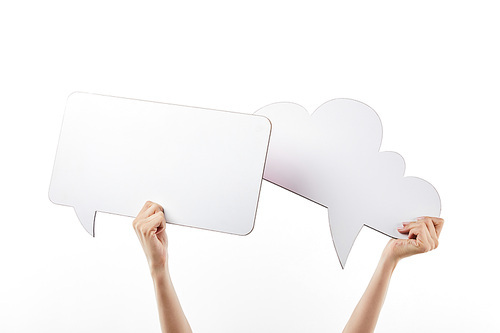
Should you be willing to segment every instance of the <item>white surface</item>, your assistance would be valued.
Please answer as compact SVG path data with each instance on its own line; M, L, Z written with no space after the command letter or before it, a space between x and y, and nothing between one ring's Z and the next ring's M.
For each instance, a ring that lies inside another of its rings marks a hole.
M166 219L171 223L242 235L250 233L253 228L268 145L271 125L266 117L191 107L82 93L73 93L68 98L51 181L49 195L52 202L74 207L82 225L91 235L95 235L94 222L96 212L107 212L134 217L148 199L164 206Z
M402 226L400 222L415 221L418 216L439 216L441 204L438 193L431 184L422 179L414 177L403 177L405 166L403 158L395 152L379 152L382 141L382 124L376 112L364 103L350 99L334 99L323 104L311 115L302 106L292 103L275 103L264 107L255 113L271 119L273 130L264 175L265 179L328 208L330 229L340 263L344 267L353 244L363 224L395 238L407 238L407 235L400 234L396 229Z
M498 149L500 50L497 41L500 27L496 2L421 1L414 3L399 1L226 1L58 1L3 1L0 5L0 70L0 332L17 333L160 332L152 283L144 254L131 225L133 218L97 213L97 238L89 237L77 221L73 209L52 204L47 195L67 95L76 90L250 113L276 101L293 101L312 111L329 98L341 96L363 101L378 111L385 129L381 150L397 151L406 159L406 175L425 178L439 190L445 223L438 250L403 260L395 270L376 332L383 333L500 332L498 302L500 298L497 232L500 179ZM353 246L345 271L339 266L329 230L327 209L264 180L254 230L246 238L168 224L170 272L179 298L196 333L310 332L315 333L341 332L368 282L388 237L364 227Z

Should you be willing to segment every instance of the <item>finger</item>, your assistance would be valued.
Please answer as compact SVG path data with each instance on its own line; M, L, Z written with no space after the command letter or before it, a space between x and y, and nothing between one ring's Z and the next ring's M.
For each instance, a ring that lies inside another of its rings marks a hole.
M403 226L399 228L398 229L399 232L403 234L408 234L411 229L416 227L418 225L416 221L412 221L410 222L403 222L402 224Z
M166 229L166 222L167 221L163 220L159 227L157 229L156 234L159 234L165 231Z
M436 229L437 235L439 236L444 224L444 219L438 217L422 216L420 217L418 217L417 220L418 221L426 219L430 219L434 225Z
M134 222L136 231L137 232L141 234L146 234L150 232L154 229L156 230L158 224L160 223L161 219L160 213L163 214L163 212L158 212L144 218L138 219L137 217Z
M408 234L408 233L410 229L410 224L413 222L403 222L401 227L398 227L397 229L400 233L404 234Z
M166 229L166 219L163 212L159 212L157 213L161 215L160 222L157 226L157 229L156 234L158 234L162 232Z
M431 239L433 244L433 249L437 248L438 244L439 244L437 235L434 223L433 224L432 218L428 217L425 218L420 221L424 223L426 223L425 224L427 228Z
M435 227L437 236L439 239L439 237L444 225L444 219L436 217L431 217L433 223Z
M138 216L139 216L143 215L146 211L153 203L150 201L146 201L145 203L137 215Z
M158 212L163 212L163 207L160 205L156 203L152 202L150 206L150 207L147 208L145 212L145 216L148 217Z
M426 223L419 223L410 231L409 236L409 238L412 238L416 240L417 247L418 247L420 252L426 252L430 251L433 247L433 240L432 240L426 225L424 224Z
M139 212L136 217L133 221L133 227L136 232L136 234L139 230L139 228L142 223L141 223L146 211L152 204L152 202L147 200Z
M146 219L146 227L148 231L153 231L156 233L158 233L164 230L166 225L166 220L163 212L162 211L158 211Z

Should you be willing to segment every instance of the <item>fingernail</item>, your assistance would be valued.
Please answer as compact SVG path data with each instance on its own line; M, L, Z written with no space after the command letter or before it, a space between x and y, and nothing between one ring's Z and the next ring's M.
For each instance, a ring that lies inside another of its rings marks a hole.
M424 216L420 216L422 217L417 217L416 219L417 221L425 218Z
M409 222L403 222L402 224L404 228L406 226L411 223Z

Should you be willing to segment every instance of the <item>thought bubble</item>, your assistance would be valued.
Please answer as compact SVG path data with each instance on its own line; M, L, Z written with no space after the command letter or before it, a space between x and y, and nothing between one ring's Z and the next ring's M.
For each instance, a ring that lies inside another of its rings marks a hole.
M420 216L440 216L440 198L434 187L424 180L416 177L404 177L405 163L400 154L393 152L379 152L382 139L382 127L380 119L374 110L365 104L351 99L335 99L322 104L311 116L303 106L292 103L275 103L262 108L255 113L271 119L273 128L264 175L265 179L328 208L330 228L334 244L342 267L344 267L353 244L363 224L394 238L407 238L396 230L401 222L414 220Z
M52 202L73 207L82 225L91 235L95 235L94 221L97 211L134 217L148 199L164 206L167 222L182 225L242 235L248 234L253 228L270 134L270 122L265 117L231 112L82 93L73 93L68 99L55 160L49 192L49 197Z

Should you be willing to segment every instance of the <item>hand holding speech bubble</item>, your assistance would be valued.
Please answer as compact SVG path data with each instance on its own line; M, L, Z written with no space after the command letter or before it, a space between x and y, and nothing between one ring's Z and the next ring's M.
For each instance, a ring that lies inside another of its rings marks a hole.
M424 180L416 177L404 177L405 164L403 158L395 152L379 152L382 140L382 124L376 112L365 104L351 99L335 99L323 104L311 116L302 106L292 103L275 103L262 108L255 113L270 118L273 128L264 175L264 179L283 187L328 208L331 234L342 267L344 267L353 244L361 228L365 225L394 238L407 238L396 230L403 221L410 221L420 216L439 216L441 207L439 195L433 186Z
M249 234L253 228L271 128L269 120L262 116L137 100L83 93L74 93L68 98L49 190L49 198L54 203L74 207L80 222L91 235L95 236L94 219L97 211L134 217L147 199L164 205L167 222L182 225L241 235Z

